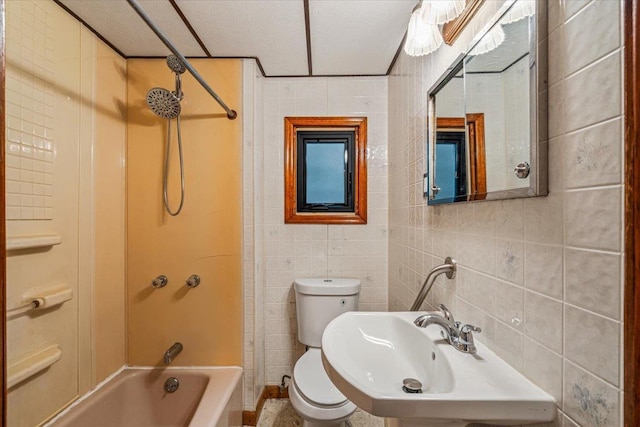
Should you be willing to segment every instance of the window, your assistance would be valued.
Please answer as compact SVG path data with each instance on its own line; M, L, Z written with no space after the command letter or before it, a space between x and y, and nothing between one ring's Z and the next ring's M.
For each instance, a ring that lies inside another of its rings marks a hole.
M324 118L286 117L285 122L285 223L313 223L366 224L366 118L342 118L328 117Z

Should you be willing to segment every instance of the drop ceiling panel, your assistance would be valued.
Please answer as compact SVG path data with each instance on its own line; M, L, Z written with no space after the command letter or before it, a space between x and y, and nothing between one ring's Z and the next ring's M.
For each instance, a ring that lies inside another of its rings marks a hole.
M267 76L282 75L308 75L304 7L303 0L220 0L212 1L190 0L178 0L177 3L211 54L216 57L225 56L259 57Z
M171 53L125 0L61 0L59 1L71 10L118 49L127 56L164 56ZM166 36L180 51L184 56L205 56L205 52L200 47L171 5L168 0L138 0L141 6Z
M310 20L313 75L343 75L386 74L406 30L410 15L418 0L370 0L354 1L332 0L310 0Z

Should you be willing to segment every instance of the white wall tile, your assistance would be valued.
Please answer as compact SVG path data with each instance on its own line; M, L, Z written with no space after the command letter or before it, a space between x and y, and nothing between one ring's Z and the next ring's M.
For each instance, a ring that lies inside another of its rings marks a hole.
M526 335L544 345L557 353L562 353L563 349L563 305L560 301L543 296L526 290L524 302L524 328Z
M262 174L257 177L265 186L265 221L268 225L264 235L266 277L264 284L266 301L264 306L266 321L265 337L266 343L266 379L268 384L279 384L282 375L289 375L302 347L296 342L295 301L293 297L292 283L296 277L316 277L339 276L359 278L362 282L361 309L386 309L388 305L387 267L388 249L387 215L388 210L387 159L387 78L376 78L267 78L264 84L265 99L262 107L264 126L264 165ZM283 119L288 116L368 116L368 170L369 180L368 195L369 223L365 225L343 226L311 225L283 225L284 186L283 181L284 142Z
M530 339L525 337L524 342L524 362L523 371L528 378L551 394L556 400L560 407L562 407L562 380L563 376L562 372L563 366L562 357L558 354L551 351L545 347Z
M573 246L612 251L621 251L622 226L620 221L622 205L621 190L619 186L600 189L591 189L583 191L571 191L566 193L565 198L564 225L566 244Z
M536 291L557 299L563 299L563 248L559 246L542 245L531 243L525 245L525 288Z
M563 408L565 413L569 416L580 426L617 427L621 425L619 420L620 394L618 390L610 385L572 363L564 360Z
M566 301L585 309L598 313L616 320L620 320L620 310L621 302L620 287L622 270L621 255L617 254L589 251L567 248L565 254Z
M570 306L565 306L565 332L564 336L566 357L572 361L614 385L619 385L619 358L620 346L619 342L620 332L620 323L602 317L593 313Z

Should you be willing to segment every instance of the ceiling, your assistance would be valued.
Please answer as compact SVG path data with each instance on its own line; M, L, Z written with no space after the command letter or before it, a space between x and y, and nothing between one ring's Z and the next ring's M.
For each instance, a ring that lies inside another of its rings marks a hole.
M410 15L418 0L139 0L140 5L180 52L186 57L231 57L256 58L264 76L387 75L394 62L402 42ZM147 26L125 0L54 0L125 57L160 57L168 55L170 51Z

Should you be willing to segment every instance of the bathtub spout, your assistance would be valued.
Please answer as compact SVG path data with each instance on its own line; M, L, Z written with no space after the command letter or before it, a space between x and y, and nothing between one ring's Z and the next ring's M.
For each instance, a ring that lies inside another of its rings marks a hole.
M182 351L183 347L183 346L180 342L176 342L165 352L164 357L164 363L167 365L171 364L174 358Z

